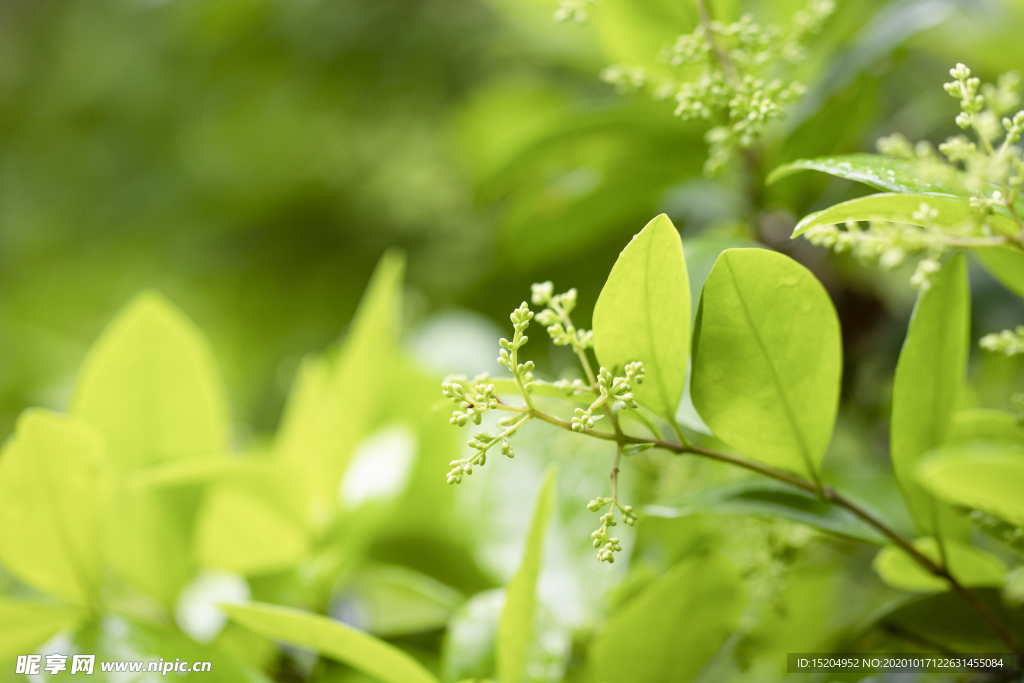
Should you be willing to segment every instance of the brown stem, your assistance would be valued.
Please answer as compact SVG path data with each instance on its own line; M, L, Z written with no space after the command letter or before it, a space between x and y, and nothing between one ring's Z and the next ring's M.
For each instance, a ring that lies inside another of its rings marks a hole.
M897 532L871 512L828 486L821 486L789 472L740 457L696 446L654 439L646 439L625 435L621 431L615 434L590 430L585 434L599 439L615 441L619 444L619 455L623 444L639 444L648 443L677 454L692 454L743 468L788 484L800 489L820 496L848 510L874 528L900 548L926 571L948 582L952 589L983 622L989 630L1019 656L1024 656L1024 650L999 616L990 606L965 587L943 566L930 559L914 547L911 541ZM552 425L571 430L572 424L535 410L529 410L531 415ZM616 468L613 472L613 487L616 483L618 460L617 454Z

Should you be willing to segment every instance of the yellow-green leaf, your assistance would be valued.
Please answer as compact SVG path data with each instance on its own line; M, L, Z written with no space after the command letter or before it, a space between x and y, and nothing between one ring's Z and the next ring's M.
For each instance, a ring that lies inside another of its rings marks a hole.
M897 365L893 388L890 430L891 458L896 477L920 531L926 535L963 538L969 526L946 506L938 503L917 484L915 468L923 455L943 444L949 433L958 397L964 384L969 347L970 317L970 295L965 259L958 254L936 274L929 289L918 298Z
M692 390L694 406L716 436L747 457L815 479L830 438L838 407L842 361L841 339L837 313L826 291L807 269L786 256L763 249L729 249L721 254L705 283L695 323Z
M79 603L89 603L94 598L102 578L103 527L110 495L112 475L104 458L102 440L95 430L79 420L39 410L28 410L19 418L14 437L6 444L0 457L0 560L9 571L39 590Z
M330 618L290 608L261 603L251 603L246 605L223 605L222 609L237 623L269 639L297 647L314 650L323 656L343 663L384 683L438 683L436 678L417 661L399 649L381 640L356 630Z
M740 575L732 563L717 555L693 557L684 561L648 587L612 618L590 647L590 680L620 683L688 683L715 654L737 623L744 601Z
M1004 285L1019 296L1024 297L1024 253L1021 249L1007 246L998 246L977 249L973 251L989 271L994 276Z
M940 499L956 505L986 512L1018 526L1024 527L1024 448L1004 442L975 442L945 445L923 459L917 469L918 479L925 489Z
M79 609L67 606L45 604L26 600L15 600L0 598L0 657L25 654L34 651L60 631L75 627L85 616L85 612Z
M971 207L967 198L914 194L896 194L884 193L865 196L838 204L807 216L798 223L793 233L794 238L815 227L826 225L842 224L849 220L862 221L877 220L914 225L955 229L976 223L977 211ZM1015 234L1017 230L1013 220L1000 214L991 214L985 219L996 231L1005 234ZM929 219L926 226L914 215L919 213L922 203L939 213Z
M526 540L526 547L520 567L507 586L505 605L498 628L496 653L498 678L503 683L520 683L526 668L527 648L532 638L536 605L536 586L539 573L546 529L554 511L557 481L557 469L552 465L548 470L537 500Z
M944 556L950 572L963 587L1001 586L1006 569L1001 560L968 544L946 539L941 549L934 538L927 537L914 540L913 545L921 554L938 563ZM902 549L892 544L882 549L876 556L873 562L874 569L886 584L897 589L915 592L935 592L947 590L951 587L947 581L927 571Z
M208 344L201 332L175 307L160 295L152 292L139 295L109 324L87 355L73 393L70 412L94 425L104 437L112 464L120 473L128 473L142 467L177 458L208 457L223 453L227 448L228 414L225 392Z
M690 342L690 302L689 285L680 237L670 219L663 213L647 224L624 249L612 269L598 299L593 316L595 354L604 367L621 370L628 362L643 361L646 373L644 382L632 388L637 400L665 419L673 423L685 383Z

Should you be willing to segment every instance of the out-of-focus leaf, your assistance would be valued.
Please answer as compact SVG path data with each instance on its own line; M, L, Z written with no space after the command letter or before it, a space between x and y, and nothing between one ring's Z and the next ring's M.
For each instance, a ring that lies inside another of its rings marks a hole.
M351 582L332 608L332 614L338 617L338 610L356 617L357 622L348 621L371 633L384 638L433 630L443 626L463 599L461 594L450 587L411 569L394 565L370 567L361 571Z
M297 647L311 649L326 657L346 664L385 683L437 683L437 679L415 659L388 643L353 629L333 619L295 609L255 602L247 605L224 605L224 609L234 621L267 638Z
M681 242L677 231L669 218L662 214L647 224L622 251L603 288L594 310L594 349L600 363L605 367L620 372L628 362L640 361L644 363L645 377L643 383L632 387L637 400L665 419L673 422L685 384L690 342L690 291Z
M869 618L875 630L890 634L915 645L923 641L956 652L1005 652L1006 644L996 638L976 614L959 595L948 591L932 595L899 601L880 610ZM1008 626L1011 632L1020 640L1024 637L1024 611L1007 607L996 590L982 588L971 591L981 600Z
M922 204L926 204L932 209L938 211L938 216L928 218L928 227L955 229L974 224L976 211L971 208L967 198L957 198L920 194L901 194L883 193L850 200L809 215L802 219L795 228L792 237L798 237L814 227L844 223L849 220L860 221L876 220L923 226L922 220L913 216L920 211ZM986 220L997 232L1013 235L1017 228L1011 219L1000 214L990 214Z
M1024 425L1012 414L1002 411L986 409L970 409L957 412L954 416L947 443L963 443L973 441L1002 441L1024 445Z
M249 667L215 647L198 643L174 628L116 616L104 616L81 628L73 637L71 645L75 652L96 654L94 678L100 681L126 681L125 674L104 674L100 672L99 661L122 660L128 656L136 661L154 661L161 658L165 661L210 662L209 673L176 674L184 678L206 677L227 683L270 683L270 679L258 670ZM75 681L81 677L77 674L71 675L71 659L67 660L68 670L51 677L55 680Z
M945 187L922 181L914 163L907 160L873 154L859 153L809 159L802 159L784 164L773 170L766 178L766 184L770 184L803 170L819 171L838 177L863 183L880 191L905 194L951 196L959 194Z
M555 507L558 469L552 465L548 470L539 493L526 539L526 547L520 567L509 583L506 590L506 601L498 627L496 657L498 678L503 683L518 683L526 670L527 649L532 639L536 606L536 587L539 574L546 531Z
M1024 297L1024 251L1008 246L999 246L972 250L990 272L1004 285L1019 296Z
M79 420L39 410L28 410L19 418L14 437L6 443L0 456L0 558L7 569L27 583L41 590L77 603L90 603L98 592L103 575L103 546L104 524L111 493L112 475L104 456L102 439L92 427Z
M0 598L0 656L18 655L33 652L60 630L73 628L87 616L84 611L68 606L53 605L24 600L12 600Z
M196 557L200 566L243 574L264 573L295 566L309 551L309 540L305 529L295 520L288 519L276 509L273 500L230 484L221 484L208 492L200 510L195 533Z
M736 568L724 558L711 554L685 560L627 604L608 623L591 646L589 664L594 680L605 680L620 683L688 683L712 657L735 626L744 602L741 581Z
M981 510L1019 526L1024 526L1024 447L1003 442L975 442L951 444L934 451L919 463L916 474L922 486L933 495L945 501L964 507Z
M964 257L958 254L936 274L929 289L918 298L897 365L893 389L890 427L891 457L897 480L919 529L930 536L964 538L969 526L946 506L938 503L917 483L914 470L923 455L941 445L949 434L958 397L964 384L969 347L970 311L970 294Z
M388 385L386 374L395 360L401 311L401 291L405 257L396 252L388 252L380 261L341 346L331 358L307 360L301 368L288 403L276 444L277 455L291 463L303 474L311 501L310 513L318 525L329 521L337 504L339 485L355 446L374 427L385 398L385 389Z
M106 328L85 359L71 401L71 413L94 425L105 439L112 463L121 475L130 475L139 469L174 460L215 458L227 451L228 415L225 393L206 339L180 311L157 293L145 293L135 298ZM122 486L116 495L107 546L109 562L122 578L169 606L186 579L192 563L191 530L198 498L195 493L131 491Z
M731 249L722 253L705 283L695 324L693 359L693 398L696 409L717 437L750 458L815 478L828 443L838 407L842 355L838 316L826 291L808 270L790 258L774 252L757 249Z
M644 510L644 515L660 517L678 517L698 511L727 514L755 515L767 518L780 518L809 525L837 535L881 546L887 542L884 536L848 510L818 496L775 482L750 481L705 492L681 507L647 506Z
M931 560L941 562L944 556L950 571L960 584L969 587L1002 585L1006 568L1002 561L992 555L969 545L951 540L944 541L942 550L934 538L927 537L914 540L913 544L916 549ZM914 561L905 551L894 545L888 545L877 554L873 562L874 569L884 582L894 588L914 592L933 592L949 590L950 586L947 581L930 573Z
M108 325L85 359L71 401L70 412L94 425L104 437L111 462L120 473L130 473L138 468L178 458L211 457L224 453L227 447L228 413L225 393L209 345L200 331L172 304L156 293L145 293L137 297Z

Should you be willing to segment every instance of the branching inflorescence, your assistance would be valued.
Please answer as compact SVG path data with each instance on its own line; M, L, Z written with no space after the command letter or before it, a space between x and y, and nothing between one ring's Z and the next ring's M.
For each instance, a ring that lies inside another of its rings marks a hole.
M961 104L956 123L960 128L974 132L974 142L962 134L950 137L935 149L927 140L912 144L899 133L878 140L877 147L882 156L912 164L914 176L944 196L969 196L970 216L963 220L955 220L925 201L911 217L913 224L868 220L866 230L856 221L847 221L842 228L837 225L822 225L810 229L803 235L812 243L841 252L850 252L863 262L885 269L899 267L911 256L920 258L910 284L925 291L930 285L931 277L939 270L941 257L955 248L990 246L1024 241L1024 223L1019 202L1024 173L1021 150L1016 144L1024 131L1024 110L1008 116L1021 102L1021 79L1016 73L1003 74L995 84L982 84L964 64L958 64L949 71L954 80L945 84L945 90Z
M603 70L602 77L622 92L650 86L655 99L672 99L676 102L675 114L685 120L696 119L714 124L705 136L710 146L705 172L711 176L724 168L736 150L749 149L755 144L768 124L782 117L787 106L799 100L806 90L800 82L767 75L781 65L797 63L805 57L804 42L818 31L834 9L833 0L812 0L805 9L795 14L788 30L774 25L760 26L749 14L728 25L711 19L702 0L697 1L700 23L692 33L682 35L659 56L671 75L663 76L637 66L613 65Z
M621 550L619 539L608 535L609 529L617 524L616 513L630 527L638 520L632 507L621 503L618 496L618 469L620 458L650 448L653 444L624 444L615 413L622 408L638 408L632 393L633 385L643 382L644 370L641 362L627 363L622 377L601 366L595 378L587 353L592 346L593 332L576 328L571 318L577 299L576 289L555 295L552 282L533 284L531 302L544 308L535 315L524 301L510 316L514 331L513 340L501 339L499 363L508 369L524 405L515 407L501 402L495 384L488 375L480 375L471 380L461 376L448 377L442 384L443 395L458 405L449 422L454 425L481 424L483 413L496 410L513 413L495 422L499 433L478 432L467 443L475 451L471 456L453 461L447 479L449 484L461 483L464 476L472 474L474 466L484 466L489 449L500 443L503 456L514 457L511 439L519 429L535 418L599 438L620 438L611 475L611 496L595 498L588 506L591 512L609 508L601 517L601 527L592 534L599 561L614 562L614 553ZM569 346L574 350L589 381L565 380L549 384L533 379L533 361L520 362L519 351L529 341L525 333L532 319L546 326L549 336L556 345ZM536 410L531 391L542 384L565 391L566 396L594 394L595 399L586 409L577 408L569 423ZM616 433L590 431L601 417L608 417Z

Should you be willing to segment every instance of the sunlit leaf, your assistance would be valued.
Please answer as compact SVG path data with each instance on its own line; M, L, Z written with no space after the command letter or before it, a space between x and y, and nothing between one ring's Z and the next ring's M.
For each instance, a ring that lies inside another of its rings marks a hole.
M944 558L950 571L961 585L969 587L1002 585L1006 567L998 558L972 546L949 539L945 540L942 549L933 537L919 538L913 542L914 548L930 559L938 563ZM936 576L920 566L910 555L896 545L889 545L882 549L876 556L873 562L874 569L884 582L894 588L914 592L933 592L949 590L951 586L946 580Z
M974 254L979 258L987 269L1004 285L1019 296L1024 297L1024 250L1007 246L998 246L973 250Z
M695 325L692 393L695 407L716 436L750 458L814 478L829 442L838 406L842 357L838 316L826 291L808 270L784 255L762 249L730 249L722 253L705 283Z
M907 160L873 154L859 153L809 159L801 159L781 165L772 171L766 179L766 184L770 184L803 170L819 171L841 178L862 183L879 190L892 193L947 196L959 194L946 187L921 180L920 175L914 163Z
M507 586L505 606L498 626L496 656L498 678L503 683L518 683L526 670L527 648L532 638L536 605L536 589L547 526L555 509L555 499L557 488L557 467L550 466L539 493L526 539L526 547L520 567Z
M930 536L964 537L968 525L944 505L940 505L916 482L915 469L921 457L942 444L949 433L958 397L964 384L969 347L970 315L970 295L965 261L962 255L957 255L936 274L929 290L920 296L913 312L905 342L899 357L894 381L890 427L891 457L896 477L919 529Z
M793 233L794 238L813 228L825 225L842 224L850 220L859 221L884 221L929 227L956 229L975 224L977 212L971 208L967 198L955 198L940 196L909 194L875 194L841 203L807 216L798 223ZM1006 234L1015 234L1017 228L1011 219L1000 214L992 214L985 219L996 231ZM927 225L913 215L920 212L922 203L939 213L927 219Z
M6 443L0 456L0 558L7 569L27 583L43 591L79 603L89 603L94 599L103 577L103 536L113 477L105 459L102 440L93 428L79 420L39 410L29 410L19 418L13 438Z
M622 251L605 284L594 310L594 348L598 359L604 367L622 369L628 362L643 361L646 375L644 382L632 388L637 400L667 420L673 421L685 384L690 342L690 293L682 247L678 233L669 218L663 214L651 221Z
M590 664L593 680L612 681L619 683L688 683L712 657L735 626L744 602L741 581L737 570L730 562L716 555L694 557L683 561L664 576L646 588L612 617L590 648Z
M58 632L64 629L72 628L85 618L86 612L72 607L47 604L25 600L13 600L0 598L0 656L18 655L33 652Z
M157 293L145 293L137 297L114 318L91 349L84 362L71 401L70 412L94 425L104 437L112 464L120 473L128 473L142 467L178 458L211 457L224 453L227 447L228 415L225 392L209 346L203 335L178 309Z
M295 609L255 602L247 605L223 605L224 609L234 621L267 638L293 646L314 650L323 656L346 664L384 683L437 683L437 679L417 661L397 648L377 638L355 630L333 619Z
M387 373L395 361L401 310L404 257L396 252L388 252L382 257L340 347L330 357L309 359L301 367L291 394L276 444L276 453L302 471L311 497L311 513L319 524L329 519L337 504L339 484L355 447L374 427L387 395Z
M1024 447L1007 443L975 441L948 445L934 451L921 461L916 473L922 486L938 498L953 504L986 512L1019 526L1024 526Z

